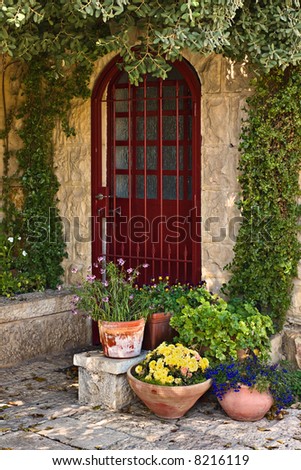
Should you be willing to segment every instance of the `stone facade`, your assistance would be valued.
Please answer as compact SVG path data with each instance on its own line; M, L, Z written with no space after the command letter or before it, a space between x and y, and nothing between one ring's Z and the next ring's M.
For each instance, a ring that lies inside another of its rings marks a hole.
M237 180L237 168L239 155L238 146L241 122L244 115L243 107L246 99L252 92L246 67L242 64L235 64L219 55L205 57L187 52L183 55L194 67L200 79L202 88L201 109L201 186L202 234L202 254L201 258L202 276L207 282L210 289L217 292L223 283L230 277L224 269L225 265L231 261L233 256L233 249L240 222L240 215L235 204L238 197L239 187ZM68 259L64 260L65 278L66 285L76 281L76 275L72 273L72 267L76 266L82 273L91 263L91 101L74 100L70 120L76 131L76 136L67 138L58 125L54 133L55 153L55 163L60 184L59 197L60 212L64 222L67 244ZM290 332L292 325L301 325L301 273L295 281L292 306L288 315ZM91 91L97 79L104 68L115 55L110 54L98 60L95 65L90 84ZM12 75L7 72L5 87L14 100L20 99L20 94ZM20 143L12 134L12 147L17 148ZM3 123L3 104L0 108L0 122ZM293 349L301 348L294 342Z

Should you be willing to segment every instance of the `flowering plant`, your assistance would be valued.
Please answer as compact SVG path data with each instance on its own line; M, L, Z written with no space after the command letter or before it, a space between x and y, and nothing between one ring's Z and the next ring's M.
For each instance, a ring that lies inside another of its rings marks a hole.
M206 381L205 371L209 365L208 359L201 357L196 351L189 349L181 344L168 344L164 341L155 349L147 354L145 360L138 364L134 370L134 376L141 381L159 385L167 385L171 386L190 385Z
M117 264L110 262L106 263L104 258L100 257L94 267L99 272L100 278L97 278L95 274L88 273L86 277L81 284L73 289L75 294L73 298L73 313L77 313L77 309L85 311L93 320L100 321L128 321L142 318L146 318L149 313L149 302L147 296L138 295L138 289L133 286L139 274L139 267L125 269L125 261L121 258L117 260ZM77 268L72 268L75 274ZM147 267L146 264L141 267Z
M233 360L208 368L205 373L207 379L212 379L212 391L221 401L228 390L233 389L235 392L239 392L242 384L261 392L269 391L274 399L274 404L277 414L282 409L291 405L294 401L292 392L286 370L278 364L270 364L260 359L255 354L247 356L244 360Z
M45 277L39 274L30 274L26 268L26 263L23 262L28 258L28 254L24 247L24 242L20 236L12 236L6 237L0 223L0 295L3 296L10 297L15 294L25 293L35 291L39 291L44 290L46 282Z
M181 305L179 303L179 299L186 296L188 292L189 292L196 288L189 283L185 284L178 282L171 284L168 276L164 277L160 276L157 279L152 277L150 284L143 285L140 291L147 294L149 298L149 307L151 312L163 312L172 314L181 309Z

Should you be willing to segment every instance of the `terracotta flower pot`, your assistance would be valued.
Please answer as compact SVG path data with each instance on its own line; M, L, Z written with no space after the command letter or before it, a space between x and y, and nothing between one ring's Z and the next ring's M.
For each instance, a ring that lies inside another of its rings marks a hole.
M242 384L240 391L236 392L232 389L226 392L222 399L218 399L221 406L228 416L234 420L243 421L257 421L263 418L273 404L273 396L268 392L261 393L256 390Z
M184 386L162 386L143 382L135 378L132 374L132 368L127 371L128 381L132 389L145 405L158 417L168 419L173 419L182 417L211 386L211 379L199 384Z
M139 356L141 352L145 325L145 318L127 322L110 322L104 321L98 322L100 340L103 350L105 356L113 358L129 358Z
M170 326L169 322L171 317L171 313L160 312L156 312L151 314L148 318L146 322L144 333L144 337L142 347L146 350L153 350L163 342L171 342L173 338L176 334L176 331Z

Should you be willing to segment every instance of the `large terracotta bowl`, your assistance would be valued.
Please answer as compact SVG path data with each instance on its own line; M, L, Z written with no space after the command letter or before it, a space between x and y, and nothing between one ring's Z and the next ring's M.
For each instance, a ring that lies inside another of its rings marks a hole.
M127 371L127 378L130 386L135 393L148 408L158 417L168 419L173 419L182 417L211 386L211 379L208 380L202 383L186 386L163 386L146 383L135 378L132 373L133 367Z

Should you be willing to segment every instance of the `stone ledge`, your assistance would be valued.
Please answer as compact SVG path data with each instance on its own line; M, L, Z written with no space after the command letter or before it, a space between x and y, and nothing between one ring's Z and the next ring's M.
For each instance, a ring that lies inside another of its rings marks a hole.
M47 290L43 292L36 292L25 294L20 294L10 298L0 298L0 324L20 320L45 316L54 312L58 313L71 310L71 301L73 294L69 291L63 291Z
M92 332L91 319L80 315L72 315L71 308L72 293L64 291L48 291L19 295L12 298L1 298L0 303L0 368L12 367L25 361L33 359L49 354L81 349L91 346L92 338Z

